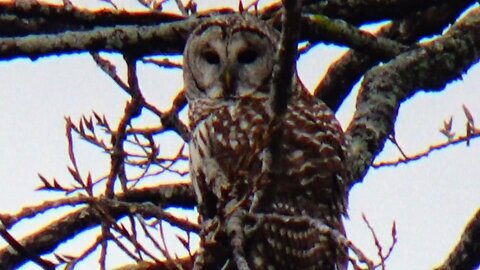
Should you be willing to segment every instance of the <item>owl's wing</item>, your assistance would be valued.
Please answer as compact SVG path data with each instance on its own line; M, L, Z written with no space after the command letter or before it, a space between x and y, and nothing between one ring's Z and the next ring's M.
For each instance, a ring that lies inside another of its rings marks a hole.
M346 269L347 260L342 251L328 233L320 232L312 223L323 224L329 230L337 232L341 235L345 235L341 214L345 214L345 183L347 175L345 164L345 140L340 126L333 113L325 104L300 89L293 97L283 121L283 135L280 139L282 145L281 156L283 172L272 179L272 188L267 191L270 195L264 202L258 225L251 242L251 261L259 263L256 269L268 269L269 265L282 269L318 269L327 270Z

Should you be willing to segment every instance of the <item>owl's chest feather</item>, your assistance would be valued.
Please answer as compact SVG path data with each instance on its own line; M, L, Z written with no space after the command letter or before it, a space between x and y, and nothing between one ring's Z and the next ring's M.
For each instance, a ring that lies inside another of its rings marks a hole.
M266 138L271 120L271 115L266 108L265 103L265 99L246 99L239 102L221 106L202 106L202 112L208 111L208 115L203 115L203 119L197 121L192 131L192 135L194 147L191 149L192 155L199 155L199 161L205 165L205 161L211 159L216 163L214 167L221 170L229 181L238 182L248 181L252 175L258 174L262 166L261 153L268 145L268 138ZM202 166L201 170L209 170L204 166ZM192 108L191 112L200 108ZM212 179L206 179L207 182Z

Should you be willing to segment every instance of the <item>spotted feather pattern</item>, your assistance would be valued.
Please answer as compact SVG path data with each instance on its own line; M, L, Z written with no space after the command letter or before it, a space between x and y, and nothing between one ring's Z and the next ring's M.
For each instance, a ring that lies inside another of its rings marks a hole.
M267 104L268 98L248 98L239 102L228 102L212 107L207 104L198 103L190 106L190 115L192 131L191 154L191 171L199 199L202 215L207 218L225 215L226 206L231 199L246 198L246 209L250 208L256 194L264 193L255 211L261 213L273 213L288 216L305 216L318 219L344 234L341 218L345 213L346 203L345 184L347 177L345 166L345 142L342 131L332 112L322 103L300 88L293 98L281 127L282 131L281 154L280 162L285 169L281 175L275 175L273 180L268 167L271 162L268 157L270 142L269 132L272 113ZM327 236L323 236L306 224L284 223L278 221L263 223L246 244L246 250L250 251L251 269L343 269L345 263L343 255Z
M184 78L189 106L189 123L191 131L190 152L190 172L197 199L202 226L200 254L195 261L194 269L281 270L299 269L336 270L346 269L346 253L331 236L311 224L318 224L344 235L342 216L346 215L347 197L345 188L348 177L346 166L346 145L343 133L332 111L323 103L308 93L297 78L287 110L283 116L275 116L272 110L271 75L279 38L278 33L261 20L247 14L216 15L194 29L187 43L184 55Z

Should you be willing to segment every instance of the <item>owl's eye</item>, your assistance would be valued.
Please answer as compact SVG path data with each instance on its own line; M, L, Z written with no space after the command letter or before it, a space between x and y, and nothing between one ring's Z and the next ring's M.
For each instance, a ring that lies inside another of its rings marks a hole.
M258 57L258 52L254 50L250 49L245 49L247 50L240 51L237 57L238 62L244 64L250 64L254 62Z
M206 51L202 53L202 57L206 60L206 62L212 65L216 65L220 63L220 58L218 54L216 52L212 51Z

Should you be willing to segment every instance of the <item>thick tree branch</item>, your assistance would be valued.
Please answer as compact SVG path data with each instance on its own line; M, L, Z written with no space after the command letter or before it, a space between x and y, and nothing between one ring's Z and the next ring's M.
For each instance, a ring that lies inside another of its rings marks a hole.
M89 51L123 52L130 55L138 56L157 53L170 54L180 54L184 47L186 38L190 30L200 20L189 19L179 22L167 23L156 26L127 26L105 27L98 27L90 31L71 31L63 33L55 34L32 35L24 37L8 38L0 38L0 59L11 59L19 57L27 57L34 59L43 56L47 56L55 54L74 53Z
M31 34L35 34L58 33L66 31L91 30L96 27L103 26L136 25L136 26L157 25L161 23L172 22L185 19L184 16L173 14L147 11L141 12L129 12L124 10L106 9L102 9L95 11L85 9L73 6L67 7L60 5L44 3L38 1L9 1L0 3L0 36L23 36ZM25 4L20 3L25 2Z
M480 266L480 208L474 216L470 221L466 227L463 233L459 242L447 259L441 266L434 270L471 270L478 269L478 266Z
M340 19L329 19L328 17L321 15L304 15L303 20L302 29L304 33L303 38L311 43L326 42L332 42L341 45L345 45L358 51L370 54L375 58L384 59L389 59L408 49L408 47L402 44L384 37L377 37L365 31L360 30L356 27Z
M450 24L454 22L461 12L475 1L471 0L458 0L433 6L425 10L419 11L409 15L402 19L381 28L376 35L398 41L404 44L410 44L422 37L439 33ZM354 85L368 69L379 63L381 58L375 55L368 53L365 54L354 50L350 50L338 60L331 65L325 76L314 90L314 95L324 101L335 112L352 89Z
M331 0L327 1L319 1L319 3L310 5L306 7L306 12L321 14L334 18L339 18L347 21L353 24L357 25L393 19L399 19L403 18L405 14L425 9L431 6L447 2L453 2L450 0L425 0L421 1L415 0L385 0L381 1L375 0L354 0L350 1L338 0Z
M0 38L0 59L10 59L18 57L29 57L33 59L54 54L75 53L90 51L102 51L146 55L158 53L167 54L181 54L189 30L202 20L201 18L192 18L179 21L184 17L168 14L149 12L131 13L113 10L91 11L79 9L65 9L61 6L34 3L25 7L21 7L10 4L0 4L0 10L5 10L5 14L0 16L0 23L6 31L13 31L15 37L6 37ZM374 52L383 56L387 55L391 57L394 52L403 51L402 46L387 39L377 38L357 30L343 21L330 21L319 15L311 15L310 19L304 25L305 30L301 35L308 40L316 42L320 39L348 45L363 51ZM17 25L25 25L25 29L16 29ZM4 36L13 35L4 32ZM54 34L37 34L39 33L56 33ZM69 27L70 20L73 26ZM47 29L53 26L54 30ZM27 36L17 36L30 34Z
M327 1L303 0L304 6L302 9L302 13L316 14L344 20L356 26L382 21L403 19L406 14L422 11L432 6L449 3L454 4L456 0L427 0L423 1L409 0L384 0L380 1L376 0L332 0ZM281 3L276 3L266 8L260 12L263 19L270 19L278 16L279 11L281 8Z
M349 137L352 157L350 166L354 181L350 186L360 181L367 172L372 160L381 150L388 136L393 130L393 126L401 103L422 89L439 91L449 82L460 77L467 69L478 61L480 56L480 9L476 8L467 14L463 19L458 22L443 36L417 49L403 53L390 62L367 73L362 84L356 107L356 111L352 122L346 131Z

